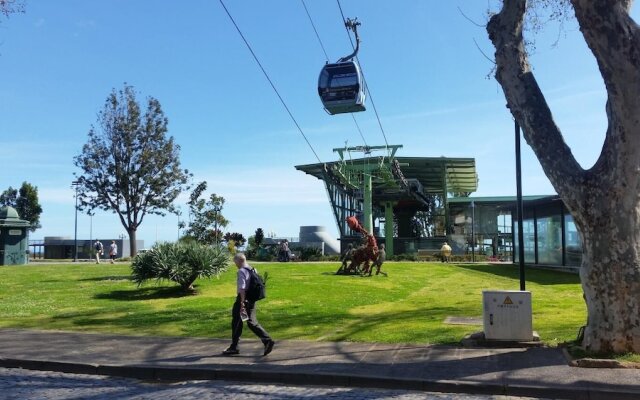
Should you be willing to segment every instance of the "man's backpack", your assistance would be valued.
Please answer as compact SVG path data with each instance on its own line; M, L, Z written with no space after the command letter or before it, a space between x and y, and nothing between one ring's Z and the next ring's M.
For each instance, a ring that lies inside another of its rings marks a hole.
M254 268L248 268L250 275L250 279L247 291L246 292L246 298L251 302L258 301L266 297L266 288L265 283L261 276L257 272Z

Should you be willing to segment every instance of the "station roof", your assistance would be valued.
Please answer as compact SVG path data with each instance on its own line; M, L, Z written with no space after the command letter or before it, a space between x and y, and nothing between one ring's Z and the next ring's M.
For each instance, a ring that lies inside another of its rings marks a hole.
M475 158L419 157L394 157L400 163L400 169L406 179L416 179L421 183L426 194L441 194L445 192L473 192L477 190L478 179L475 167ZM339 161L334 162L300 165L295 168L319 179L324 179L325 164L328 168ZM348 162L356 165L374 162L378 157L362 158L349 160Z
M449 204L468 204L472 202L480 204L492 203L493 204L509 204L514 203L518 200L516 196L489 196L487 197L454 197L447 200ZM531 202L540 200L547 201L553 199L557 197L557 195L529 195L527 196L523 196L523 201Z

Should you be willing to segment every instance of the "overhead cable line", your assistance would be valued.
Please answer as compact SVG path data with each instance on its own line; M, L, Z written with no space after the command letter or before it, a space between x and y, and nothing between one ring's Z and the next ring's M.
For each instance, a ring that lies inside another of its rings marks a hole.
M366 76L365 78L364 70L361 68L363 79L365 84L365 88L369 96L372 105L381 131L387 148L389 146L387 138L383 127L372 95L370 91L369 86L366 81ZM342 20L345 23L346 19L341 6L340 0L336 0L341 14ZM345 24L346 31L352 46L355 50L355 45L354 45L348 28ZM357 56L355 58L358 65L361 65Z
M276 94L292 120L303 137L311 150L320 164L322 162L305 134L277 89L273 82L259 60L252 48L235 21L223 1L224 0L219 0L226 13L238 32L244 42L251 53L253 57Z
M319 43L324 53L327 62L329 62L329 57L323 44L321 40L318 32L312 19L304 0L301 0L303 6L309 19Z
M366 147L367 146L368 148L368 145L366 141L359 125L353 113L350 113L356 126L359 133Z
M319 43L324 53L327 63L330 61L328 54L326 51L315 25L304 0L301 1L309 19ZM350 113L356 126L359 133L363 141L364 145L368 147L368 145L360 127L352 112Z

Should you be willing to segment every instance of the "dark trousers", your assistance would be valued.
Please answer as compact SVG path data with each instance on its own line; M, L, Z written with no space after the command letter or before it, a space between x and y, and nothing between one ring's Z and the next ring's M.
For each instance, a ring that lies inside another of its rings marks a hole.
M257 308L255 303L247 301L245 304L246 310L249 316L249 320L247 322L249 329L259 338L260 338L263 344L269 342L271 338L264 328L259 323L256 316ZM243 322L240 316L240 296L238 295L232 309L232 348L237 348L239 340L243 330Z

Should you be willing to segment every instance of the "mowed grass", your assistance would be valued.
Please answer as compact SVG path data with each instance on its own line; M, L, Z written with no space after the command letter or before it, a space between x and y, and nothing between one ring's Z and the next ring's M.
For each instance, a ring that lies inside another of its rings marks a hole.
M338 263L255 263L260 273L269 272L267 298L259 303L259 321L277 339L419 343L456 343L466 334L482 330L481 326L448 325L443 322L447 316L482 317L482 289L517 290L519 286L517 267L508 265L450 265L438 263L389 263L384 266L390 277L335 276ZM218 279L196 281L197 295L185 295L170 283L150 283L138 288L129 278L129 264L77 264L0 267L0 328L31 328L142 335L160 335L226 338L230 336L230 310L235 297L236 268L232 267ZM532 291L534 328L545 342L553 344L574 339L578 329L587 319L578 276L564 273L535 270L527 270L527 289Z

